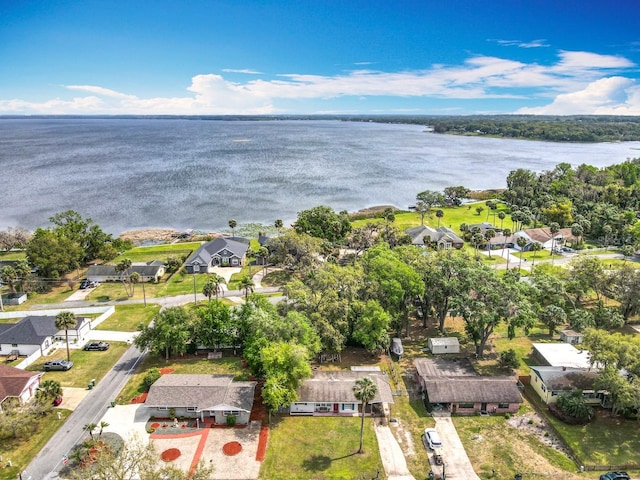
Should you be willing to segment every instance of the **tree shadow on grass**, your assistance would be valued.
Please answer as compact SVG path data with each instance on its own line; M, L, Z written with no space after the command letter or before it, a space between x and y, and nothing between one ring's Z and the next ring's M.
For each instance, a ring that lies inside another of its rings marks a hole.
M313 455L308 458L302 462L302 466L304 470L309 471L315 472L327 470L331 465L333 461L341 460L352 456L358 454L355 452L350 454L335 458L330 458L325 455Z

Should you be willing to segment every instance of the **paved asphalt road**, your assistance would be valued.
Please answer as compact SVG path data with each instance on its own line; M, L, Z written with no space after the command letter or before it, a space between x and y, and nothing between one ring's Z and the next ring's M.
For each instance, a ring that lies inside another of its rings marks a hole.
M116 364L105 376L79 405L66 421L64 426L60 429L56 433L22 473L22 480L48 480L59 479L58 471L62 468L63 455L69 455L73 447L81 441L87 434L82 427L88 423L98 423L105 413L111 402L124 386L137 365L146 354L133 345L122 355ZM73 375L73 369L66 373Z

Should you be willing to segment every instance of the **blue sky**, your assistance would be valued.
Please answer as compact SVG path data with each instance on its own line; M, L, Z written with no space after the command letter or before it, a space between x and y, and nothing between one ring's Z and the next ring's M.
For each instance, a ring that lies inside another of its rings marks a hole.
M442 1L312 0L304 1L264 0L152 0L144 1L0 0L0 114L488 114L495 113L640 115L640 3L635 0L451 0Z

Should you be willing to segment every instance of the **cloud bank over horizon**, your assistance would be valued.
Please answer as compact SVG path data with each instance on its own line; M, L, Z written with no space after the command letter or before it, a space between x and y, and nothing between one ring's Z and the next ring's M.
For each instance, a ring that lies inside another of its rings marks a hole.
M510 113L568 115L583 114L640 115L640 84L631 76L638 68L634 62L620 55L604 55L591 52L561 50L553 62L545 65L535 61L528 62L487 55L470 55L460 64L434 64L423 70L390 71L367 69L376 62L354 62L355 70L340 70L337 74L283 73L269 75L258 69L248 68L221 69L221 73L201 73L193 76L183 95L146 97L143 92L119 92L106 85L77 84L60 85L58 97L40 101L25 99L0 99L0 115L127 114L150 115L312 114L332 111L336 113L372 113L371 99L386 99L392 106L395 98L403 104L386 108L385 113L406 112L411 101L420 102L412 112L418 114L437 113L442 101L446 100L466 113ZM524 42L513 40L494 40L502 44L528 49L548 46L543 39ZM516 107L506 111L492 111L492 101L508 100ZM336 108L332 102L336 99L354 99L349 107Z

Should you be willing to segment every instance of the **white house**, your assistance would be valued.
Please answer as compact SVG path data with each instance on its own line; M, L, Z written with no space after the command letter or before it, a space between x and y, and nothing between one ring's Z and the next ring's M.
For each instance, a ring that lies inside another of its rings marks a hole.
M458 339L455 337L433 337L428 339L428 347L430 351L435 354L460 353L460 345Z
M43 372L30 372L9 366L0 364L0 413L2 410L2 402L8 398L16 398L22 403L29 401L35 394L40 383Z
M28 316L15 323L6 323L0 324L0 355L6 355L14 353L21 356L28 356L37 351L44 355L57 339L65 339L65 331L58 329L55 325L55 316ZM90 318L76 317L76 325L68 330L69 341L82 341L91 328Z

